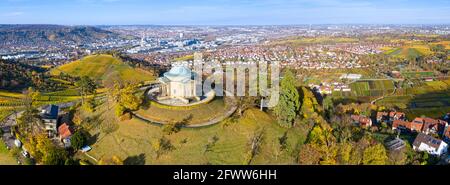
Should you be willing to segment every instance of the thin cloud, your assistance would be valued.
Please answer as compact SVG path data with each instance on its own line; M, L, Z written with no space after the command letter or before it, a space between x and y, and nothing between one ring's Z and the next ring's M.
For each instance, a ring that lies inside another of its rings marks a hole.
M26 14L23 12L18 11L14 12L4 13L3 16L8 17L13 17L20 16Z

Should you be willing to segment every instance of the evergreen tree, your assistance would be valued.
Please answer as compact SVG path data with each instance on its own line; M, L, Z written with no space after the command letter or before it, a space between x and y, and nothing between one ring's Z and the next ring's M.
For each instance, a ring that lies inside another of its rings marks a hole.
M289 70L287 70L285 74L283 79L281 81L281 85L280 96L278 104L275 108L274 111L280 125L284 127L291 127L297 114L300 107L299 97L300 99L299 93L295 86L295 79L293 73Z

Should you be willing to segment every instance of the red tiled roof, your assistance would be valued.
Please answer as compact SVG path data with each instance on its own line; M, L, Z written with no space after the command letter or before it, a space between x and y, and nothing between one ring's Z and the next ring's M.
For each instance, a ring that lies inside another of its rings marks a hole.
M65 139L71 136L72 134L72 133L69 126L65 123L63 124L60 126L59 126L58 130L59 136L60 134L61 139Z
M381 117L386 116L389 114L386 112L377 112L377 118L383 118Z
M390 112L389 115L389 117L394 117L394 116L396 112Z
M415 118L412 122L420 123L424 123L424 119L422 118L416 117L418 118Z
M444 132L444 136L450 139L450 127L447 127L446 131Z
M411 122L409 122L401 120L394 120L392 126L394 128L398 128L400 126L410 129L411 129Z
M405 115L405 113L401 112L396 112L395 116L396 115L398 117L404 117Z
M372 122L372 120L371 119L364 116L355 115L351 115L351 119L352 119L356 122L357 122L362 126L371 126Z

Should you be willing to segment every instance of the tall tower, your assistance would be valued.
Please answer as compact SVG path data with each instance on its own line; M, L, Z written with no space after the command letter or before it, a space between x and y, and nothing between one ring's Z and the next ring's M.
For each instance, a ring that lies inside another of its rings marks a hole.
M183 39L184 35L184 33L179 33L179 38L182 39Z
M141 44L140 42L141 47L144 47L145 45L145 38L146 36L144 31L141 38Z

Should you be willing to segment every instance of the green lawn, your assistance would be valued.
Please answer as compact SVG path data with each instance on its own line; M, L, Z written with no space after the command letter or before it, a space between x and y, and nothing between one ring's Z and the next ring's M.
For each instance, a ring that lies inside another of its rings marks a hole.
M17 165L17 161L10 155L9 150L6 149L6 146L2 139L1 141L0 139L0 165Z
M181 121L186 118L191 117L189 124L197 124L201 123L206 122L218 116L222 116L228 111L230 107L230 103L225 103L223 97L216 97L214 100L206 104L199 105L194 107L187 110L172 110L168 108L153 106L155 105L150 105L148 108L137 111L138 114L147 118L163 122L174 121Z

